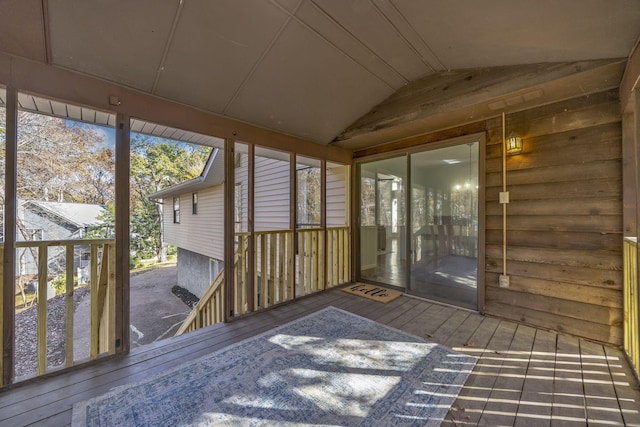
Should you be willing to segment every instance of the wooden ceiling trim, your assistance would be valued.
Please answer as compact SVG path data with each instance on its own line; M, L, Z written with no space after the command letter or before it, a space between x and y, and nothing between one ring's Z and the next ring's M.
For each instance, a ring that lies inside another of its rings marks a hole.
M623 112L632 110L633 98L631 95L634 90L640 89L640 39L639 39L629 57L622 81L620 87L620 91L621 107Z

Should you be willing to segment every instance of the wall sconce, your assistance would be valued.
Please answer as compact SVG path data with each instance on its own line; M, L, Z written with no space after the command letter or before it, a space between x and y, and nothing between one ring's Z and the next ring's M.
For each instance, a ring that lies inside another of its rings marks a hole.
M523 142L521 137L513 132L511 132L505 141L506 147L506 151L508 155L513 155L521 153L523 150Z

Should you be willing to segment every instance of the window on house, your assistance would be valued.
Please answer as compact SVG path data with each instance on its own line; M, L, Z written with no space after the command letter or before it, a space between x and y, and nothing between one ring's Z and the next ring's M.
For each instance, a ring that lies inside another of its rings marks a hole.
M193 215L197 215L198 211L198 193L192 193L192 213Z
M180 223L180 202L179 197L174 197L173 200L173 222L176 223Z

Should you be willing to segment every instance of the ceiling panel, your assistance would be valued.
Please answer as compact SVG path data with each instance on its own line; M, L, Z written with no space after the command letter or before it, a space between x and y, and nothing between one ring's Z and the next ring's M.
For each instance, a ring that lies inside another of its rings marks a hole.
M373 3L366 1L355 1L313 0L312 2L334 19L351 34L359 40L386 63L392 67L409 82L423 76L433 70L422 59L417 52Z
M43 12L42 4L41 0L2 0L0 3L0 50L9 53L41 61L46 61L46 52L44 35Z
M269 53L262 62L229 109L227 114L248 122L300 136L318 142L329 143L338 132L393 92L387 85L314 33L296 21L291 21Z
M463 8L460 3L447 0L436 0L425 2L410 0L391 0L426 43L449 69L458 69L478 67L625 57L638 36L638 23L640 19L640 7L637 0L567 0L563 1L549 0L527 1L497 0L489 2L466 2Z
M156 94L221 114L243 82L288 18L288 14L275 5L259 0L244 1L228 0L212 2L208 1L186 2L183 9L157 88Z
M110 0L87 1L83 0L50 0L49 5L49 14L52 56L52 63L146 91L151 91L172 26L179 1L136 0L119 6Z
M296 18L323 37L330 43L350 57L356 62L377 76L392 88L397 89L401 87L407 83L407 78L380 57L373 52L365 44L337 22L333 17L312 3L307 1L302 4L295 14Z

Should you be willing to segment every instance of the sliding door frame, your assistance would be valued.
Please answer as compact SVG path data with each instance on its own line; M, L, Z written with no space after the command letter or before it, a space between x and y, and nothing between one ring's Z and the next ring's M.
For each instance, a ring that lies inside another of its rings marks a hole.
M407 189L404 199L407 225L404 232L408 235L412 218L411 201L411 190L412 186L411 173L411 154L420 153L459 145L472 142L478 142L478 241L477 272L477 311L483 314L485 305L485 260L486 208L486 133L482 132L440 141L427 143L402 150L395 150L354 159L352 178L354 191L353 196L353 210L355 214L352 218L353 239L352 246L357 249L353 251L354 255L353 260L355 281L371 282L381 284L361 277L360 249L361 201L360 197L361 189L361 165L369 162L388 159L400 156L406 156ZM406 291L410 291L409 287L410 279L409 256L411 248L411 239L405 238L406 260Z

